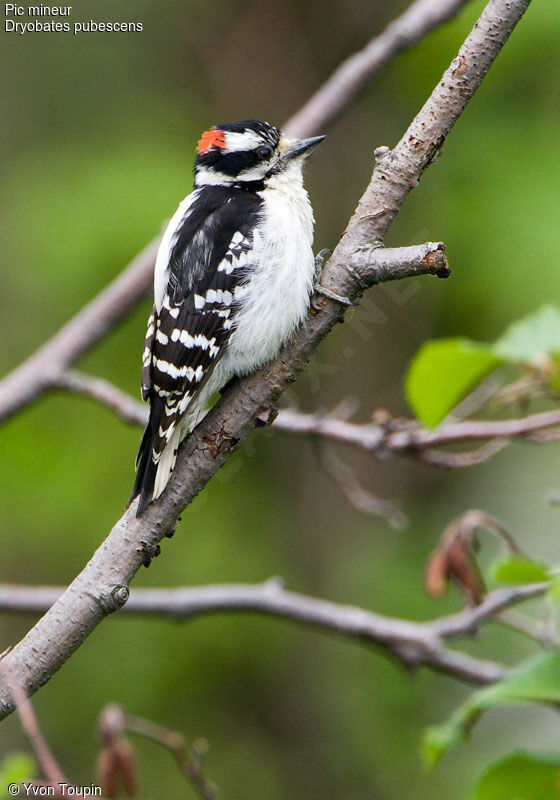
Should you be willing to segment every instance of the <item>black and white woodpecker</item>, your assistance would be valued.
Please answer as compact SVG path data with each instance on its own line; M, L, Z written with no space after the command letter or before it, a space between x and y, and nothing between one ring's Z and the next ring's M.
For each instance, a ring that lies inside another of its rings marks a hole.
M177 449L182 439L193 429L211 396L235 376L246 375L274 357L305 317L314 285L315 262L312 249L314 219L311 204L303 184L302 169L306 154L325 137L291 140L277 128L265 122L248 120L216 126L204 132L198 143L194 169L194 190L182 201L164 233L157 255L154 280L154 307L149 318L143 358L142 397L150 402L150 413L137 456L137 477L130 500L140 494L137 516L162 493L174 468Z

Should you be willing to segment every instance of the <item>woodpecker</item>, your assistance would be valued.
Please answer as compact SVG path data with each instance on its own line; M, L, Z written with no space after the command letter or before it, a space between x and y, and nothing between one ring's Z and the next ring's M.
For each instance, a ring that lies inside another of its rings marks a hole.
M248 374L274 357L305 317L314 285L315 262L312 249L314 217L308 195L303 185L302 168L306 156L325 136L297 140L287 138L277 127L254 119L214 126L201 135L194 164L194 189L180 204L165 231L157 254L154 278L154 306L148 321L143 359L142 398L150 403L150 413L137 456L137 476L129 502L139 495L137 517L162 493L174 468L179 442L194 428L209 399L233 377Z

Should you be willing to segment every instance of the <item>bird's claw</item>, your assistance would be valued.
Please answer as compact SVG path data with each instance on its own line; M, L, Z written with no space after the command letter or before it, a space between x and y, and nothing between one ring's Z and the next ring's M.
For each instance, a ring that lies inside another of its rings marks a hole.
M331 250L327 248L323 248L315 257L315 266L316 272L320 272L325 263L332 254Z
M314 290L315 294L319 294L329 299L339 303L345 306L353 307L358 305L358 303L353 301L346 297L339 294L320 285L316 285ZM316 304L312 300L312 304L315 310L319 310Z
M320 278L323 267L326 262L332 254L331 249L325 248L318 253L315 258L315 271L314 294L320 294L334 301L346 306L355 306L357 304L347 298L340 295L320 285ZM312 297L311 306L317 312L321 310Z

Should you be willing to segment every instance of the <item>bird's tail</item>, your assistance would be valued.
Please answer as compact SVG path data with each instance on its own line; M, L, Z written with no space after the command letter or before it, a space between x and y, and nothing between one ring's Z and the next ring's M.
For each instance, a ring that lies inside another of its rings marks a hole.
M181 425L175 424L172 430L167 431L166 444L161 451L162 439L159 432L165 408L165 400L156 396L152 402L149 419L143 434L136 460L137 472L135 483L128 503L129 505L136 496L140 495L137 511L137 516L142 515L149 503L158 498L166 487L175 464L177 449L180 443Z

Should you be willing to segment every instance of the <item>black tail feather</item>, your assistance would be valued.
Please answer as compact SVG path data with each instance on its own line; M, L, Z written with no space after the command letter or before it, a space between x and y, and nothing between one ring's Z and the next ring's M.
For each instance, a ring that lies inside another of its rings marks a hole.
M165 404L163 399L156 395L152 400L149 419L145 428L136 459L137 473L133 489L128 501L127 506L140 494L140 497L136 517L141 516L150 502L152 501L157 468L152 458L153 441L158 431Z

